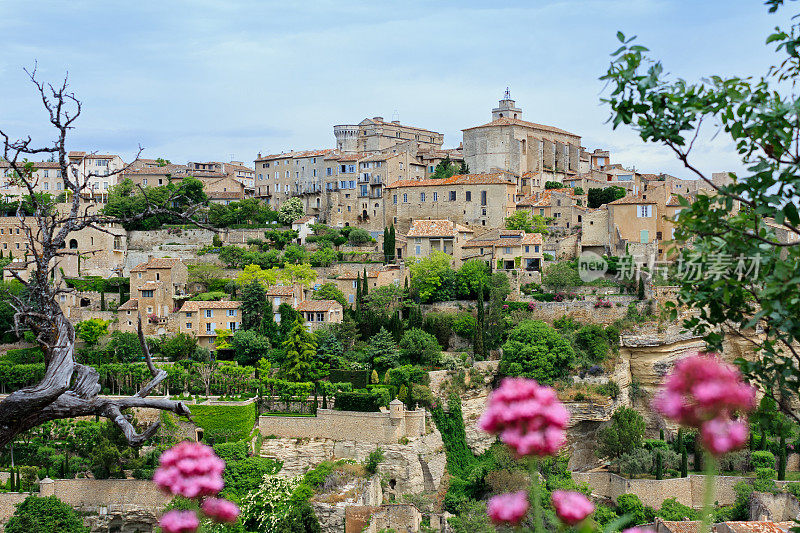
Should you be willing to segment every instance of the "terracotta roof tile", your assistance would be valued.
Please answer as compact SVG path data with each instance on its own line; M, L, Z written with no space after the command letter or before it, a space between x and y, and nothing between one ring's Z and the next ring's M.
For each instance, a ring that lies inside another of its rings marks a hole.
M607 205L622 205L645 204L656 204L656 201L651 199L644 199L642 195L640 194L633 196L626 196L608 203Z
M179 312L206 310L204 309L236 309L241 305L241 301L190 301L192 300L184 302Z
M286 153L268 155L255 159L255 161L264 161L280 159L313 157L324 156L336 151L333 149L319 149L317 150L298 151L298 152L293 151Z
M289 286L283 286L277 285L271 287L267 289L266 294L268 296L291 296L295 293L293 287Z
M515 246L543 244L542 235L537 233L526 233L520 230L499 230L495 229L468 241L462 246L465 248Z
M294 221L293 224L301 224L315 220L316 217L313 215L306 215Z
M352 272L349 271L339 275L337 279L344 280L356 280L358 276L362 275L364 271ZM377 278L379 274L379 271L367 271L367 278Z
M181 262L181 260L177 258L151 258L148 262L139 264L130 271L133 272L145 271L148 269L171 269L177 264Z
M515 125L547 131L553 133L557 133L579 138L580 136L566 131L562 129L551 126L544 125L507 117L502 117L486 124L464 129L461 131L466 131L478 128L501 126Z
M159 281L160 282L152 281L146 281L140 288L140 290L154 290L158 288L163 285L163 283Z
M138 299L134 298L131 298L126 302L118 307L117 309L118 311L137 310L138 308Z
M315 312L324 312L337 309L342 310L341 304L335 300L306 300L298 304L296 308L297 311Z
M395 188L433 186L462 185L473 185L494 184L513 185L513 182L505 178L508 174L499 172L497 173L475 174L455 175L451 177L442 179L401 180L397 181L390 185L384 187L388 189Z
M472 229L461 225L449 220L445 219L443 220L414 220L409 230L406 235L407 238L412 237L454 237L457 233L462 232L475 233Z

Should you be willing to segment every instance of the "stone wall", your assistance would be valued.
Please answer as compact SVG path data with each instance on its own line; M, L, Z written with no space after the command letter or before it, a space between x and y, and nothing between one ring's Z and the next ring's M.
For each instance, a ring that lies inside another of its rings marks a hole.
M417 533L420 529L422 516L419 510L413 504L387 504L381 506L373 511L368 527L363 529L364 533L376 533L387 530L392 530L398 533ZM351 533L346 529L345 533Z
M403 411L400 417L395 418L384 412L359 412L318 409L316 417L268 416L260 416L259 427L262 436L309 438L325 438L335 440L356 440L373 443L395 444L403 437L413 437L425 434L425 410Z
M609 472L589 472L585 473L573 472L572 477L577 483L587 483L591 488L594 496L615 500L621 495L631 493L636 494L644 505L659 509L665 499L674 497L680 503L695 508L702 508L705 480L705 475L690 475L685 478L675 478L659 480L647 479L628 479ZM721 505L729 505L734 503L736 497L733 486L742 481L752 481L753 478L734 476L715 476L715 500ZM776 482L780 486L786 482Z
M159 491L154 483L148 480L126 479L109 479L105 480L87 479L59 479L51 482L45 481L40 484L40 496L45 497L54 495L64 502L80 511L90 513L100 513L103 508L123 508L127 506L148 509L156 512L161 511L171 499Z
M14 513L16 509L16 505L20 503L30 495L27 493L5 492L0 493L0 524L5 524Z
M774 494L761 492L754 492L751 497L750 502L749 516L750 520L759 521L771 521L778 522L792 520L800 518L800 504L796 498L791 494L783 493Z
M596 299L589 296L584 300L557 302L535 302L536 306L532 313L534 319L541 320L550 323L559 318L566 316L570 316L581 322L600 324L610 324L617 320L626 317L628 304L634 299L630 296L616 295L609 295L603 298L612 302L612 307L594 307Z

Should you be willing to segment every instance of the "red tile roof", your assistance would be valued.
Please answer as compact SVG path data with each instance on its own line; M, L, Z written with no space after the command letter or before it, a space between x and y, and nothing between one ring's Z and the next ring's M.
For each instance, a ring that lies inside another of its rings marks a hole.
M411 226L405 237L453 237L460 232L475 233L472 229L461 225L449 220L446 219L442 220L413 220Z
M641 194L633 196L626 196L608 203L607 205L621 205L656 204L656 201L651 199L644 199L642 195Z
M294 294L294 290L292 286L281 286L273 286L267 289L266 294L268 296L291 296Z
M204 309L236 309L241 305L241 301L190 301L192 300L184 302L179 312L206 310Z
M171 269L177 264L181 262L180 259L174 258L151 258L148 262L139 264L130 271L132 272L145 271L148 269Z
M492 230L484 234L468 241L462 246L465 248L517 246L543 244L542 235L538 233L526 233L520 230Z
M336 150L332 149L319 149L317 150L310 150L297 152L293 151L286 153L268 155L255 159L255 161L265 161L278 159L295 158L315 157L328 155Z
M455 175L451 177L442 179L401 180L385 186L386 189L410 187L441 186L456 185L488 185L492 184L513 185L515 184L504 176L508 174L499 172L497 173L475 174Z
M552 133L556 133L576 137L580 137L580 136L555 127L544 125L507 117L502 117L486 124L464 129L461 131L466 131L479 128L515 125L547 131Z
M297 305L296 311L315 312L325 312L336 309L341 310L343 309L340 303L335 300L306 300Z
M126 302L118 307L117 310L120 311L133 310L137 310L138 308L138 299L134 298L131 298Z

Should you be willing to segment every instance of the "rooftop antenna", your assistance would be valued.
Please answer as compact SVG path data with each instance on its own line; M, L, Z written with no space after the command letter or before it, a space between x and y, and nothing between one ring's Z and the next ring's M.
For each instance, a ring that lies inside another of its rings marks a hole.
M230 158L230 161L233 161L235 159L235 155L236 154L233 153L229 154Z
M504 95L504 100L510 100L510 90L507 86Z
M397 109L395 109L392 116L392 122L399 121L399 113Z

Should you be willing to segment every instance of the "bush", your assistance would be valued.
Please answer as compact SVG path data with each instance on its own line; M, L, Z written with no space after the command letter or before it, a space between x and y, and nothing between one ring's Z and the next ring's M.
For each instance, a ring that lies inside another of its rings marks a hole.
M350 231L348 238L349 243L354 246L358 246L360 245L369 243L373 241L372 237L370 235L367 231L360 228L355 228Z
M236 442L214 444L213 448L216 454L228 464L236 461L240 461L246 459L248 455L248 447L246 441L240 441Z
M401 351L401 355L405 361L414 364L434 365L438 363L441 352L441 347L434 336L418 328L412 328L404 333L399 343Z
M520 376L535 379L541 383L548 384L559 378L566 376L574 361L574 352L570 344L552 327L541 321L523 321L510 332L508 339L503 345L503 353L499 367L500 374L507 376Z
M367 393L357 392L337 392L335 396L335 409L345 411L372 412L379 412L384 399L389 394L384 388Z
M575 344L577 348L586 354L589 360L593 363L598 363L603 361L606 357L609 351L610 347L606 334L602 326L592 324L581 327L575 334Z
M774 454L768 451L759 450L761 451L753 451L751 454L751 463L754 469L754 470L758 471L758 469L766 468L770 468L770 469L775 467L775 458Z
M619 407L614 413L610 424L602 428L598 434L599 439L598 454L602 457L619 457L623 454L631 452L641 445L645 427L645 422L641 415L633 409L625 407Z
M378 465L382 462L384 458L384 454L382 448L378 447L378 448L370 453L365 461L364 466L367 472L371 474L376 474Z
M623 494L617 498L617 511L619 515L627 515L631 517L631 522L627 525L631 526L653 522L656 514L652 508L644 506L638 496L634 494Z
M700 513L692 508L677 502L676 498L670 498L663 501L660 509L655 515L666 521L677 521L690 520L694 521L700 519Z
M29 496L24 501L17 505L14 514L10 519L5 527L6 533L88 533L89 529L83 526L82 520L71 507L54 496L44 498Z

